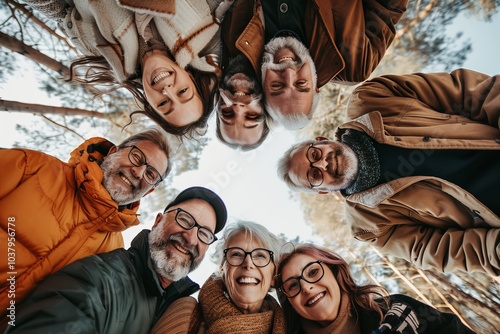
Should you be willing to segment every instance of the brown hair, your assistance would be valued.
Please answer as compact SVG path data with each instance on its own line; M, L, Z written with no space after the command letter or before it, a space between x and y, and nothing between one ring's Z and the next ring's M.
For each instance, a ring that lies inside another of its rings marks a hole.
M218 98L218 81L215 73L200 71L188 66L186 69L190 74L203 104L203 113L199 120L188 125L177 127L165 121L153 108L148 102L144 94L143 87L139 73L135 73L128 78L123 82L119 82L114 75L112 68L103 56L85 56L72 62L70 66L70 78L66 81L74 81L94 85L99 85L110 86L109 92L122 88L126 89L132 94L135 99L144 108L135 111L130 114L130 121L127 125L132 123L132 116L135 114L143 114L158 124L165 131L180 138L185 137L189 139L205 133L208 120L214 108L216 99ZM81 74L78 70L84 70Z
M298 246L291 252L282 255L277 266L276 286L280 288L283 282L281 275L284 266L297 254L303 254L311 256L323 262L332 272L342 292L348 293L350 306L376 312L382 321L383 317L383 313L382 309L388 307L388 292L383 287L376 285L357 285L352 277L348 263L339 255L327 249L310 244L303 244ZM285 317L288 329L291 330L300 328L300 315L294 310L286 296L278 288L278 295ZM380 304L373 299L373 295L379 296L383 298L383 302Z

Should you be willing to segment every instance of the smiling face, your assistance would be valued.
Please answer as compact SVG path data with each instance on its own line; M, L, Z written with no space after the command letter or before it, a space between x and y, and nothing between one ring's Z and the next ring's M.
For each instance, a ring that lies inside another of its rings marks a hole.
M171 212L157 215L154 225L150 233L149 238L150 251L153 265L164 287L168 286L170 282L179 280L198 267L205 255L209 246L200 241L197 235L198 231L197 227L187 230L181 227L175 220L176 208L180 208L191 214L200 226L206 227L212 231L215 231L216 221L216 215L214 210L210 204L203 200L199 199L191 199L170 207Z
M323 325L327 325L336 319L338 314L341 300L341 292L338 284L332 272L327 265L323 263L324 275L317 283L309 283L300 279L301 290L299 294L292 298L287 299L291 305L300 316L307 319L320 322ZM285 281L292 277L298 277L302 275L303 270L309 263L317 261L317 259L305 254L295 254L283 267L281 273L282 280Z
M289 174L291 181L298 186L304 188L311 188L309 175L314 174L310 172L312 166L318 168L323 176L323 181L321 185L313 188L319 192L333 192L347 188L356 178L358 170L358 160L356 155L352 149L344 143L335 141L323 140L313 144L313 149L309 149L310 145L302 145L290 153L291 159ZM311 161L316 161L320 155L319 160L311 164Z
M239 55L232 59L227 67L224 71L224 75L220 85L221 96L217 114L218 118L217 126L224 141L230 144L249 145L255 144L262 137L264 128L264 112L261 99L262 90L250 62L243 55Z
M299 116L307 120L311 111L316 87L316 77L314 63L305 46L293 37L275 38L268 43L262 65L263 88L270 115L279 122L283 118L292 117L299 118Z
M100 166L103 173L103 178L102 183L114 201L119 205L126 205L135 202L153 190L154 186L147 183L143 178L147 168L146 164L140 167L134 166L128 157L131 147L126 147L119 149L115 145L109 152ZM161 174L165 172L167 168L168 162L166 154L157 146L149 141L139 141L133 144L143 152L147 162Z
M164 53L159 50L154 50L145 54L143 58L143 65L142 82L146 98L152 107L171 125L179 127L191 124L199 120L203 112L203 105L192 78L188 72L181 68Z
M272 261L265 267L260 268L255 266L252 261L250 255L247 255L240 266L231 266L225 260L221 268L223 279L231 300L242 313L256 313L260 312L263 301L270 289L272 282L275 266ZM265 248L261 243L254 240L248 240L244 233L237 233L230 241L227 245L228 248L235 247L239 247L248 253L256 248Z
M259 100L252 99L251 96L232 94L228 91L221 91L221 101L218 113L219 120L218 124L221 135L225 142L232 144L247 145L252 145L259 141L263 134L264 128L264 118L263 109Z

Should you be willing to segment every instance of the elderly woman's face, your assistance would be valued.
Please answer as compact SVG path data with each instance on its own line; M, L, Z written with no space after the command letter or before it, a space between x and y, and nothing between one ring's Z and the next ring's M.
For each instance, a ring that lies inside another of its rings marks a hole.
M243 262L238 266L230 265L226 259L221 268L223 279L231 300L242 313L256 313L260 312L263 301L270 289L274 273L275 266L272 260L264 267L257 267L252 260L250 255L247 255L240 251L233 255L240 258L244 257ZM244 252L251 252L257 248L267 248L259 242L246 238L244 233L238 233L229 242L227 248L237 247L241 248ZM269 256L269 252L258 250L253 255L258 265L261 257Z

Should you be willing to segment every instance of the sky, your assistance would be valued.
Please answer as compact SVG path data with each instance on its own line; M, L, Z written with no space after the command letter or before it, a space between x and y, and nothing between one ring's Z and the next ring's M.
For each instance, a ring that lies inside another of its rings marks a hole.
M234 219L251 220L264 225L272 232L277 234L282 233L291 239L299 235L301 239L321 243L319 236L314 236L311 227L304 222L302 210L297 202L291 200L291 194L284 184L277 178L275 168L277 160L286 149L296 141L292 132L278 131L271 135L262 146L252 152L242 152L234 151L221 144L217 139L212 140L200 157L199 170L185 173L175 177L173 186L180 190L190 186L199 185L207 187L217 192L223 199L227 205L230 221ZM464 31L464 36L473 42L473 50L463 67L492 75L500 73L500 46L498 33L500 32L500 14L496 14L492 22L483 22L471 17L459 16L448 32ZM0 98L25 102L57 105L57 101L52 98L48 99L46 95L38 89L38 85L29 72L21 68L13 79L5 84L0 84ZM0 147L11 147L15 140L23 140L15 130L15 123L32 124L38 117L31 115L0 112ZM195 281L202 283L216 268L207 258L198 270L190 275ZM127 247L134 236L142 229L151 227L153 222L149 221L124 232ZM84 134L89 137L104 134L97 133L95 129L90 129ZM208 136L213 137L213 118Z

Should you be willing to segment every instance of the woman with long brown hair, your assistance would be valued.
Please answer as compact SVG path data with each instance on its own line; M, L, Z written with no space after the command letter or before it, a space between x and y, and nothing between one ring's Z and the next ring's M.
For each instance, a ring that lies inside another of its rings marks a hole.
M277 267L276 285L279 289L278 294L287 324L287 333L313 333L317 334L346 333L373 333L474 333L463 324L456 315L441 312L408 296L396 294L391 296L383 287L376 285L359 285L354 281L347 263L343 258L328 249L309 244L303 244L281 257Z
M26 0L27 4L57 22L60 29L84 56L72 63L70 80L97 85L107 85L112 90L122 87L130 91L142 108L134 113L144 114L160 125L166 132L179 136L189 137L205 128L208 119L214 107L215 98L218 90L217 75L220 71L218 64L220 53L219 23L225 12L233 2L228 0L216 0L198 1L194 0L155 2L132 0L73 1L69 0Z

